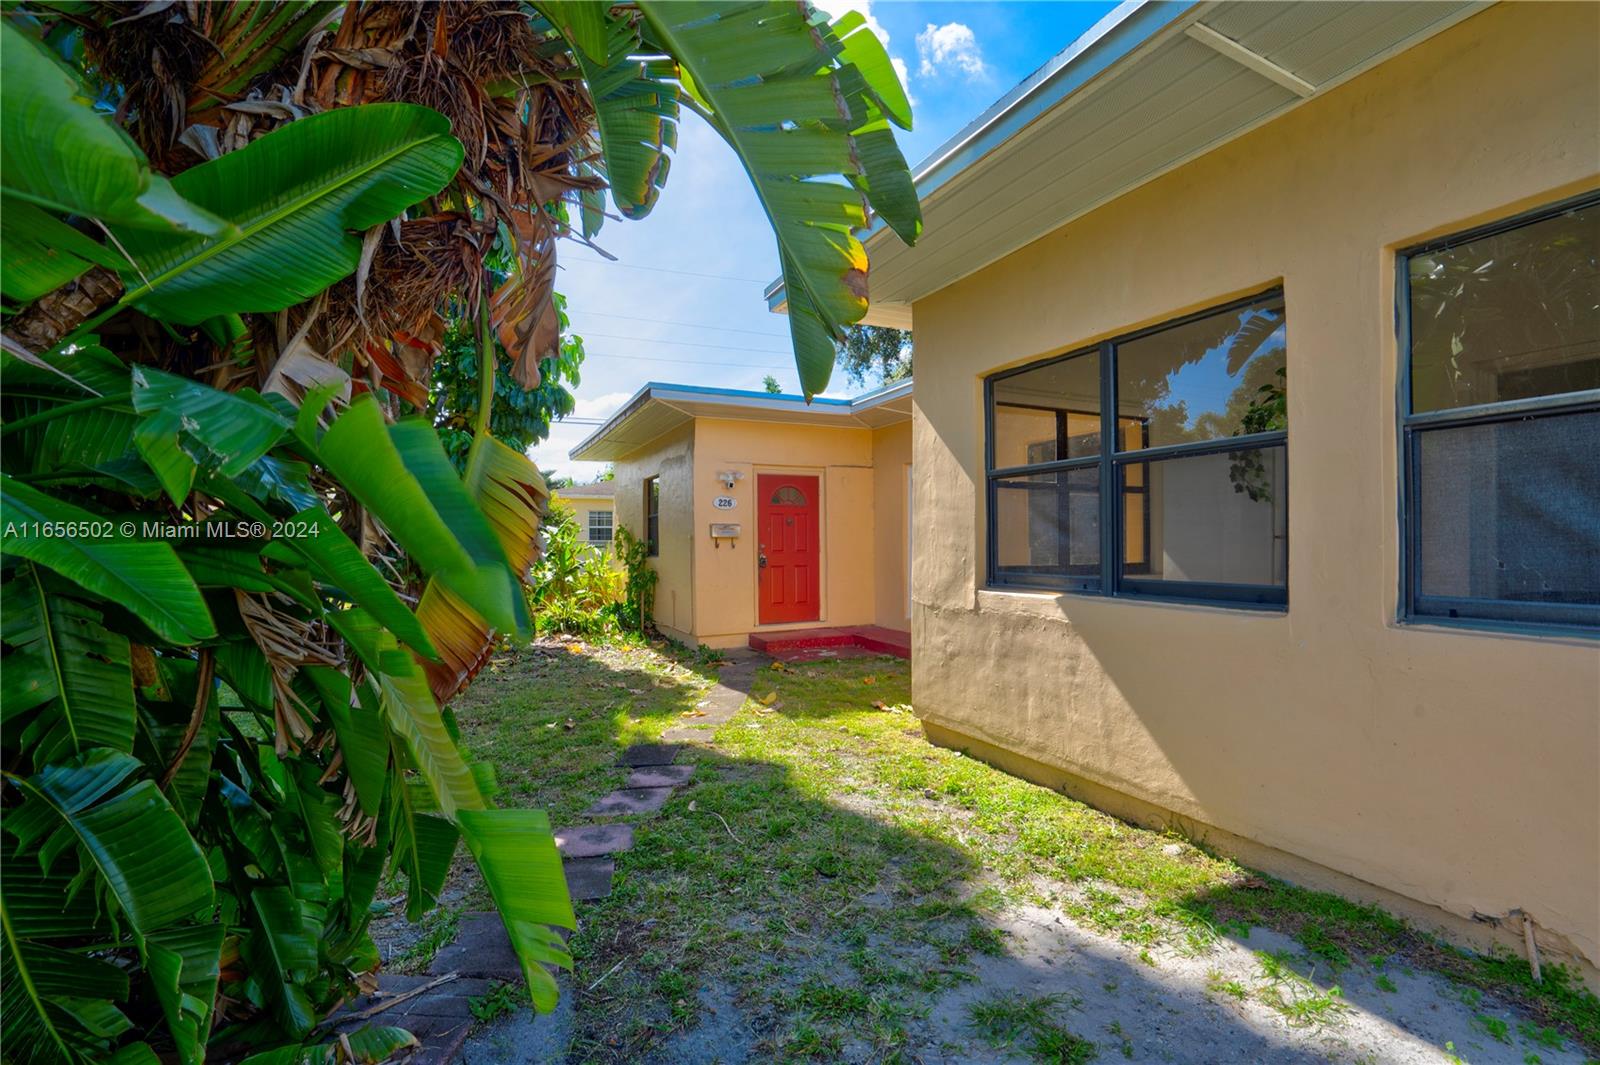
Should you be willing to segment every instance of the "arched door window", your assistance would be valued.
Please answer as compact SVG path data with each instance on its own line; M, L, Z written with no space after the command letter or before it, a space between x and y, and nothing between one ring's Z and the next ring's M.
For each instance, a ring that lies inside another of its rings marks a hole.
M771 497L770 501L771 505L786 506L805 506L807 502L804 494L797 487L786 485L778 488Z

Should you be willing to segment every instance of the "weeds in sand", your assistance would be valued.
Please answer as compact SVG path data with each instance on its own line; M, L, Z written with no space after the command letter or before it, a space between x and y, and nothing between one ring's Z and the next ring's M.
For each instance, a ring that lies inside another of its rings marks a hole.
M1250 992L1248 988L1239 981L1226 979L1219 970L1211 970L1207 975L1207 989L1213 993L1225 995L1240 1001L1248 1000Z
M1491 1037L1502 1043L1511 1043L1509 1022L1483 1013L1478 1013L1473 1020Z
M969 1020L974 1032L993 1049L1000 1050L1016 1046L1025 1052L1036 1062L1052 1065L1078 1065L1093 1058L1096 1052L1094 1044L1073 1033L1055 1021L1053 1016L1060 1008L1076 1006L1076 1002L1058 994L1024 999L992 998L969 1005Z
M1524 1038L1550 1049L1557 1050L1563 1049L1565 1042L1559 1031L1551 1027L1543 1027L1526 1022L1521 1022L1518 1026L1518 1031Z
M1294 1027L1309 1027L1328 1023L1349 1007L1343 1002L1341 989L1336 985L1324 990L1293 968L1290 956L1285 953L1258 951L1256 955L1262 983L1256 996Z

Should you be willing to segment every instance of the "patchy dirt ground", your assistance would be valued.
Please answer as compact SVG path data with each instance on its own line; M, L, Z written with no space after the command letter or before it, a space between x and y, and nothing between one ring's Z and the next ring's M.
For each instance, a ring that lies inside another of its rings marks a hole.
M756 673L740 713L680 758L696 770L657 816L635 819L636 846L619 856L611 897L583 905L560 1010L537 1019L507 994L467 1046L467 1062L647 1063L651 1065L788 1061L940 1063L1132 1061L1164 1062L1581 1063L1600 1053L1600 1002L1556 975L1535 987L1521 961L1450 951L1380 911L1259 876L1182 839L1145 831L922 740L910 708L906 664L891 659L861 658L770 666ZM503 803L547 807L560 826L580 823L584 807L622 782L616 752L692 720L718 673L710 658L635 646L546 649L503 659L456 712L469 748L499 765ZM396 961L416 966L448 935L453 912L482 905L476 885L460 879L449 906L406 943L397 917L387 927Z

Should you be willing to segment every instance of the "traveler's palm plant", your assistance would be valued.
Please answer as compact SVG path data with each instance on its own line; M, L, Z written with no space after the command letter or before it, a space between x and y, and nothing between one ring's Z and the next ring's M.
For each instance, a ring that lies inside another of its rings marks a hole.
M261 1061L331 1060L323 1018L367 981L380 960L366 927L380 881L399 874L413 919L433 905L463 841L504 919L538 1007L556 996L547 965L569 961L554 928L574 924L558 857L542 814L495 808L493 771L464 757L447 704L481 666L497 634L530 630L520 581L535 558L547 491L533 464L486 431L498 346L524 389L561 353L553 285L557 238L592 240L603 218L605 189L622 216L647 214L665 182L681 110L702 114L740 153L778 235L802 380L810 393L825 386L836 335L865 310L865 259L855 235L869 203L908 240L920 225L908 176L888 128L910 117L881 47L855 15L831 24L803 3L691 4L327 2L136 4L41 2L8 7L0 25L4 80L0 93L0 273L5 335L0 365L3 802L3 1038L8 1058L43 1061L192 1062L269 1047ZM479 338L481 401L461 474L421 412L447 318L467 322ZM410 1037L375 1027L348 1040L356 1060L382 1060Z

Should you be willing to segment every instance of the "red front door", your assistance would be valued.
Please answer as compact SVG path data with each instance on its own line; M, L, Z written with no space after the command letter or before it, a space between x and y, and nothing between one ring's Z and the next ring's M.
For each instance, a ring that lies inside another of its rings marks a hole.
M758 514L759 624L818 620L820 616L819 599L819 573L820 551L816 476L759 474L757 478Z

